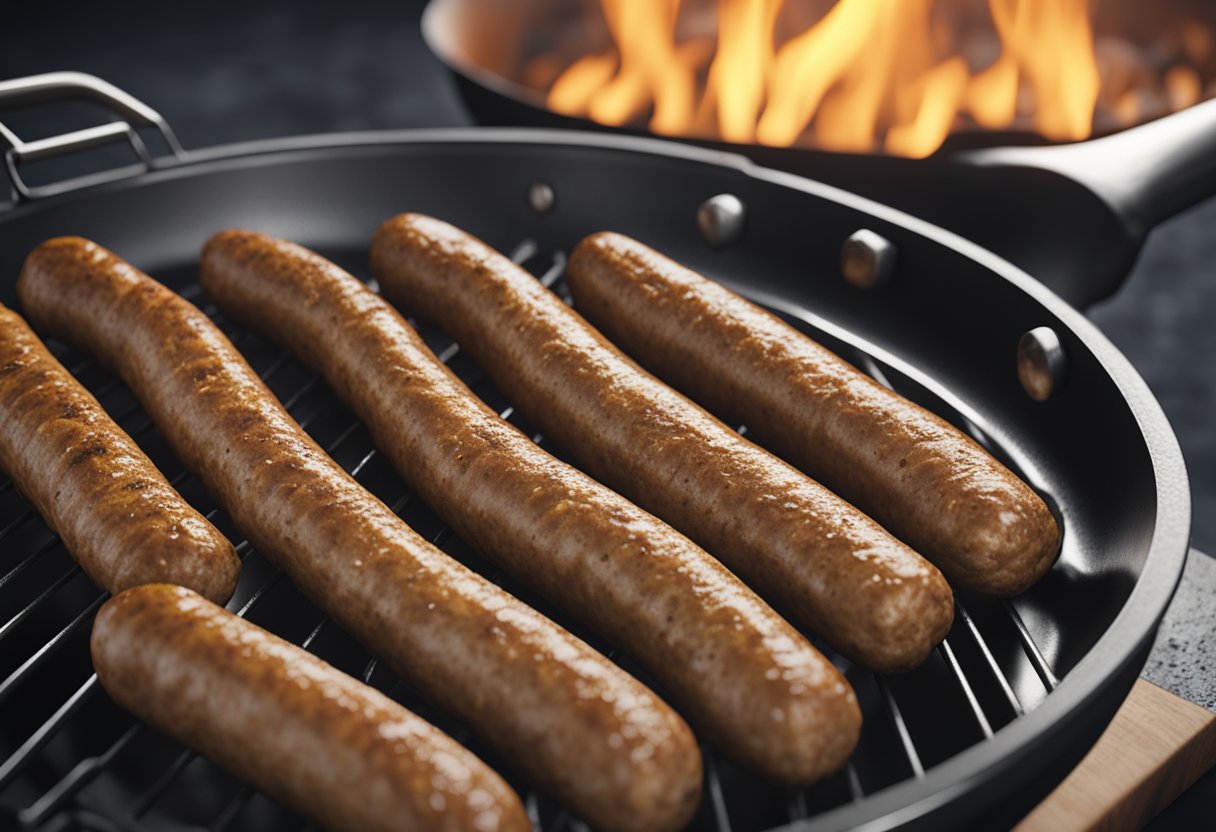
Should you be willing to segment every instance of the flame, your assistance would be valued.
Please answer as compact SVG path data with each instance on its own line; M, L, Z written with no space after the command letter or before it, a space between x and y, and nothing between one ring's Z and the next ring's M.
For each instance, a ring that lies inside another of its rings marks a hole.
M1017 72L1028 80L1035 97L1034 127L1042 135L1053 140L1079 140L1090 136L1100 80L1094 53L1093 34L1086 0L1045 0L1038 2L1023 0L990 0L990 9L1004 48L1002 57L1014 64Z
M708 75L706 101L716 108L719 133L727 141L744 143L753 141L759 111L764 101L766 88L775 53L772 34L782 0L760 0L754 3L743 0L722 0L719 10L719 29L733 33L731 37L722 38Z
M828 91L848 68L857 64L880 9L897 7L899 0L841 0L818 24L786 42L777 54L769 92L769 99L757 127L757 138L762 144L783 145L793 144L805 129ZM720 32L721 37L731 36Z
M969 73L965 60L954 56L930 70L921 79L922 90L916 115L910 123L898 124L888 130L885 147L891 154L922 158L929 155L939 147L947 136L967 85Z
M592 96L612 78L616 71L617 61L615 56L609 54L584 56L574 63L559 77L550 90L547 103L550 108L557 112L572 116L583 116L586 112L587 104Z
M802 143L832 150L864 152L880 149L892 154L920 157L933 153L954 129L971 124L986 129L1032 129L1051 140L1072 141L1091 136L1101 91L1112 103L1105 118L1122 118L1139 107L1128 91L1103 88L1091 19L1094 0L989 0L961 24L944 13L960 8L960 0L838 0L806 26L806 4L772 0L716 0L716 37L708 42L680 36L681 0L599 0L614 50L582 56L569 65L549 88L547 103L553 110L615 126L644 123L655 133L717 137L733 142L785 146ZM1176 105L1198 99L1201 77L1182 65L1163 80L1160 98ZM1208 30L1195 26L1180 35L1188 56L1212 50ZM972 49L977 18L991 48Z
M692 67L681 57L675 42L675 28L681 0L603 0L605 17L618 49L620 60L619 70L613 78L592 95L587 106L588 113L594 120L611 125L620 125L632 119L646 105L653 102L654 112L649 128L660 133L679 133L692 119L695 87Z
M1197 71L1189 66L1178 64L1169 69L1163 79L1170 106L1175 110L1187 108L1199 102L1202 96L1202 81Z

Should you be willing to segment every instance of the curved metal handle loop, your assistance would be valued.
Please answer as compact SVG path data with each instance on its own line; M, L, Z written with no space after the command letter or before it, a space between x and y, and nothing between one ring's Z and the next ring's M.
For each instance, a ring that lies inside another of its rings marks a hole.
M14 188L14 201L29 200L64 192L83 185L123 178L149 169L154 161L132 124L156 128L175 160L182 161L186 154L166 120L158 112L122 90L94 76L77 72L57 72L0 82L0 112L18 107L76 98L85 98L99 103L127 119L30 142L23 141L10 129L0 122L0 144L7 144L5 167ZM30 187L19 177L18 166L20 162L51 158L68 153L91 148L125 139L140 160L137 164L96 175L40 187Z

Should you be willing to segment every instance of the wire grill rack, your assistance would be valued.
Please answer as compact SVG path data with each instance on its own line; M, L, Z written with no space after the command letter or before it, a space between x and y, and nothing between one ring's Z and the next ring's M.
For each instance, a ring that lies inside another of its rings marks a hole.
M294 830L310 825L112 704L91 672L87 642L93 616L108 596L99 592L8 480L0 482L0 817L28 829L144 830L149 829ZM959 595L953 629L924 667L905 675L884 678L833 656L856 690L865 720L860 744L843 772L812 787L797 789L773 785L743 771L702 744L705 766L704 798L691 827L722 832L781 829L914 777L992 735L1042 702L1059 680L1013 603ZM354 477L436 545L563 624L663 695L663 690L629 659L478 557L412 494L374 447L366 430L317 377L275 346L233 326L203 297L191 271L157 275L203 308L229 336L298 422ZM243 560L242 574L229 608L372 685L439 726L500 770L523 796L535 830L583 830L586 825L531 788L457 723L409 688L308 602L277 568L242 540L237 549ZM52 343L55 352L189 500L234 541L241 538L198 481L183 469L126 386L92 360ZM1013 461L972 422L912 381L802 321L791 321L879 380L927 406L965 430L1016 471ZM449 338L422 329L429 345L481 398L543 445L549 446ZM511 256L568 300L563 279L565 257L524 240ZM356 257L334 256L357 275Z

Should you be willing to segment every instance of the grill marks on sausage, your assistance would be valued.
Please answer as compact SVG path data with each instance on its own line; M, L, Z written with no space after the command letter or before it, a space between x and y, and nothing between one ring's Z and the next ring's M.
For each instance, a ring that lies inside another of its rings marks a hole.
M40 325L91 350L121 374L176 452L220 501L239 530L330 615L423 694L457 715L496 751L594 826L610 829L675 829L695 810L700 786L700 761L695 740L684 722L650 691L566 631L434 548L336 465L292 419L217 327L196 307L89 241L64 237L37 249L19 287L25 305Z
M100 445L95 445L76 452L69 462L67 467L71 468L81 464L94 457L103 456L107 454L107 447Z
M866 516L784 462L757 447L641 369L524 270L471 236L433 218L407 214L389 221L377 233L372 249L372 270L388 298L444 329L478 360L499 387L548 435L570 452L585 470L690 536L750 584L818 632L840 652L886 673L919 665L949 629L953 607L952 593L938 571Z
M488 408L436 358L402 316L351 275L299 246L254 232L228 231L215 236L205 247L200 271L203 285L227 315L288 346L320 372L368 425L377 444L415 491L460 534L505 569L559 603L635 657L661 680L694 719L735 757L782 782L808 782L840 767L856 739L859 717L853 694L838 672L792 628L698 546L583 473L555 459ZM805 730L792 732L773 724L772 713Z
M91 644L92 659L103 687L121 705L287 805L329 828L356 830L434 829L515 832L532 829L522 806L505 781L453 740L386 696L344 674L309 653L266 632L181 588L153 584L124 592L106 603L96 617Z
M791 326L724 287L623 235L600 232L579 243L571 257L567 278L578 309L646 367L725 418L750 424L751 433L867 512L938 565L957 587L1005 597L1025 590L1049 568L1058 549L1060 530L1045 503L1022 481L958 429L863 374Z
M223 602L231 596L239 571L239 560L230 542L181 498L129 436L114 423L98 403L51 354L17 314L0 305L0 461L21 494L32 503L94 583L113 594L142 583L166 582L184 585L213 600Z

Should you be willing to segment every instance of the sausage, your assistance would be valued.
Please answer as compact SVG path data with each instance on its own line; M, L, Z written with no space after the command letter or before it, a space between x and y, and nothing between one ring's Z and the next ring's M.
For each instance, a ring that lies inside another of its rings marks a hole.
M952 592L937 570L867 517L798 471L747 440L638 367L523 269L462 231L432 218L407 214L388 221L377 231L372 248L372 269L388 299L441 326L482 364L500 388L551 437L569 450L586 471L687 534L765 596L778 602L843 654L881 672L905 671L921 663L949 629L953 612Z
M17 313L0 304L0 467L60 538L71 555L95 584L112 594L143 583L163 582L183 585L222 605L230 598L239 575L240 561L231 543L179 495L137 445L107 414L95 398L57 361Z
M35 324L91 350L123 376L182 459L217 496L240 531L337 622L422 693L462 718L487 744L596 827L608 829L675 829L688 819L700 796L700 756L689 727L649 690L574 636L432 546L340 468L291 418L218 328L196 307L99 246L79 238L61 238L43 243L27 259L18 282L18 293Z
M415 491L464 538L501 565L635 656L664 685L695 724L736 758L773 780L806 784L841 767L857 740L861 720L853 691L834 666L725 568L685 537L578 470L552 457L486 406L435 356L401 315L363 283L325 259L297 245L254 232L227 231L210 239L199 264L202 285L227 316L285 345L318 371L368 426L376 442Z
M186 588L153 583L125 591L103 605L94 623L90 647L99 682L119 705L291 808L334 830L531 830L531 825L518 798L498 775L450 737L378 691L346 675L310 653L213 604Z
M567 280L578 309L620 347L661 378L729 420L748 425L749 433L855 504L935 563L956 587L988 595L1013 596L1027 589L1051 566L1059 547L1059 528L1043 500L1020 479L955 427L871 379L797 330L724 287L680 265L635 240L613 233L598 233L583 240L571 255Z

